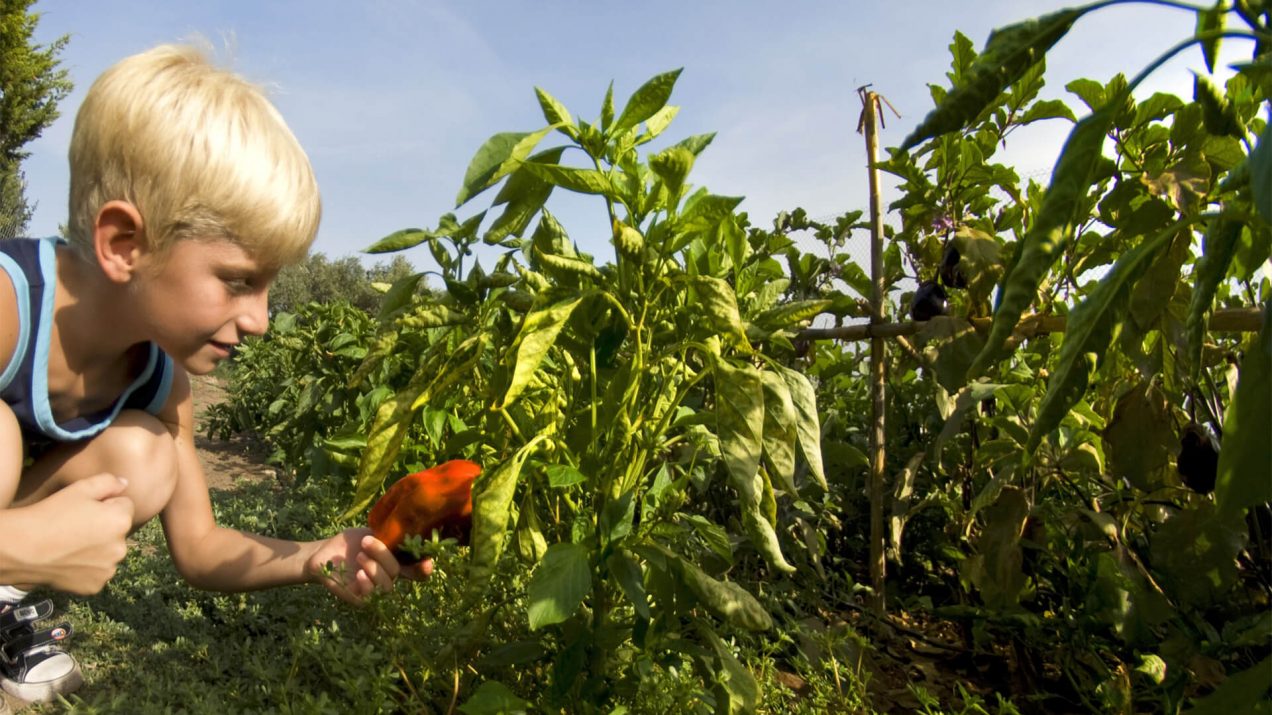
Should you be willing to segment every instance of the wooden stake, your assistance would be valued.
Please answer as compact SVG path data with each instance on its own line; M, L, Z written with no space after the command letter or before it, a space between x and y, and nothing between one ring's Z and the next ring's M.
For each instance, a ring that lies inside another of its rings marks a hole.
M884 336L874 334L871 338L870 365L873 427L870 434L870 476L869 487L870 509L870 549L869 560L871 583L874 596L871 604L876 614L882 615L886 612L885 585L885 550L884 509L886 449L885 367L886 359L886 345ZM871 226L871 267L870 326L884 325L883 304L886 287L883 267L884 233L878 165L879 95L867 89L868 85L858 89L864 108L858 127L864 129L868 159L869 203Z

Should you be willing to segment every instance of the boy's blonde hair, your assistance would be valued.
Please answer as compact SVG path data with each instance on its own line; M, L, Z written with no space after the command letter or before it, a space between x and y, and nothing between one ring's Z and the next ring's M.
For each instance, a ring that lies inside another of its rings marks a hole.
M212 66L201 47L164 45L120 61L95 80L77 114L70 150L69 239L84 255L90 254L97 211L109 200L130 201L142 215L148 247L162 257L176 240L192 239L228 239L240 245L258 261L276 268L301 260L315 237L321 210L317 185L308 158L276 109L257 86L228 71Z

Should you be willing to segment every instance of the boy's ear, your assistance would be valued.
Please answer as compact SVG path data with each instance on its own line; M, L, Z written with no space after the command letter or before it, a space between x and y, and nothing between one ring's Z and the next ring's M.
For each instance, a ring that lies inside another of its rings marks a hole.
M103 205L98 212L93 229L93 247L96 260L110 280L117 283L127 283L135 274L146 245L143 222L139 212L134 205L126 201L112 200Z

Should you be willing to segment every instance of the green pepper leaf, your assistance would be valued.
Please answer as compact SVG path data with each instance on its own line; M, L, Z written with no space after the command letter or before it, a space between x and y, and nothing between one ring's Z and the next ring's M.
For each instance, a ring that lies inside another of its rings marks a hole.
M773 525L764 516L763 503L765 496L764 481L759 471L764 425L763 383L759 370L749 365L732 366L727 361L717 360L715 367L715 380L717 395L717 433L720 439L722 455L732 484L738 494L743 527L754 546L774 568L789 573L796 569L784 559Z
M653 550L663 558L650 560L651 566L656 566L661 562L666 564L678 581L684 584L707 610L731 625L754 631L766 631L773 627L772 617L752 594L738 584L713 578L696 565L662 546L638 548L642 552Z
M1056 166L1041 208L1030 229L1021 240L1019 257L1004 278L989 336L984 347L969 369L968 380L979 377L999 359L1002 346L1017 324L1021 315L1034 301L1039 284L1071 238L1079 219L1077 215L1092 184L1096 167L1102 156L1102 148L1113 119L1113 111L1102 109L1081 120L1071 132Z
M974 119L1009 86L1022 77L1027 70L1045 57L1046 52L1067 33L1077 19L1089 10L1088 7L1068 9L995 30L990 36L984 49L940 103L903 142L900 149L906 151L927 139L961 129Z
M1221 518L1236 517L1247 507L1272 500L1272 461L1269 457L1268 446L1272 431L1272 322L1272 300L1264 307L1264 322L1261 332L1246 342L1236 390L1223 422L1224 438L1219 458L1214 498Z
M1186 325L1188 341L1189 369L1194 378L1200 374L1202 349L1207 321L1219 284L1224 280L1237 250L1244 227L1242 222L1220 216L1210 222L1202 246L1202 256L1197 262L1192 294Z
M1088 297L1071 312L1059 357L1025 448L1024 457L1029 458L1045 436L1058 426L1071 407L1079 401L1085 393L1090 375L1098 366L1102 356L1120 329L1132 329L1133 325L1125 320L1129 307L1129 296L1133 286L1160 252L1168 248L1179 228L1171 227L1124 254Z
M496 134L480 147L467 169L463 184L456 198L456 209L497 182L515 169L526 158L539 142L553 127L549 126L534 132L508 132Z
M762 370L761 375L763 385L764 403L763 451L772 469L771 476L783 490L792 495L796 492L794 480L798 417L788 385L779 373Z
M391 233L364 250L365 253L376 254L400 251L417 246L435 235L431 231L415 228L408 228Z
M1218 0L1215 5L1210 8L1197 12L1195 35L1214 34L1215 36L1202 40L1201 45L1203 56L1208 71L1213 75L1222 37L1217 34L1223 30L1228 9L1226 0Z
M470 563L466 595L473 603L484 594L505 546L510 509L522 468L526 460L546 436L538 435L493 469L482 473L474 482L472 490L472 522Z
M527 313L516 341L516 355L512 380L498 408L504 408L513 403L529 383L576 307L583 301L585 296L576 296L558 302L545 308Z
M828 490L823 464L820 438L821 430L817 407L815 390L805 375L787 367L778 365L776 369L786 383L798 415L796 429L800 450L809 468L809 472L823 490Z
M683 68L657 75L638 88L629 99L622 112L612 126L606 128L607 136L617 136L652 117L664 107L669 99L675 84Z
M565 621L576 612L591 588L591 575L588 549L584 545L569 543L560 543L550 546L527 584L528 613L530 630L534 630Z

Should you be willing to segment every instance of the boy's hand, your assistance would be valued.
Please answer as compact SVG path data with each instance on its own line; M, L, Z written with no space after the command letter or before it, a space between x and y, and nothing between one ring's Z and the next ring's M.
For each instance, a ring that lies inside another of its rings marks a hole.
M433 561L427 560L415 566L405 568L400 566L391 551L381 542L373 537L368 528L354 528L343 531L321 543L307 561L307 573L342 600L355 605L362 605L370 594L376 592L391 593L396 578L421 579L432 573Z
M133 502L122 495L127 485L126 481L109 474L100 474L71 484L35 504L1 512L6 525L0 530L15 548L6 550L6 582L43 584L58 590L83 595L97 594L114 575L118 564L126 554L126 537L132 526Z

